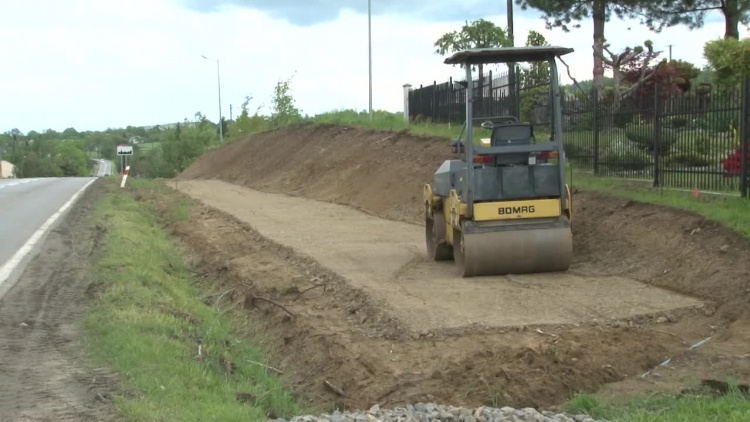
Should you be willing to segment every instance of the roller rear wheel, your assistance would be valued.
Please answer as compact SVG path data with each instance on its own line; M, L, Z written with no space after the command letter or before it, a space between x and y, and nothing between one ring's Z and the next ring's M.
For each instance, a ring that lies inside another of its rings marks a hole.
M435 210L431 219L425 212L425 232L427 253L430 260L438 261L442 261L451 259L453 255L452 246L446 242L446 223L444 215L442 211Z

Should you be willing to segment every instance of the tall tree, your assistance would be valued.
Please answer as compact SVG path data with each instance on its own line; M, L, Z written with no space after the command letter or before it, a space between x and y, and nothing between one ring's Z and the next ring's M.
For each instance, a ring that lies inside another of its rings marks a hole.
M470 22L466 21L460 31L452 31L441 36L434 44L436 48L435 54L445 55L468 49L481 48L485 48L506 47L512 45L506 32L503 28L496 26L493 22L481 19ZM480 63L478 67L480 86L482 86L483 76L483 67Z
M521 103L520 108L521 116L518 117L525 121L538 122L543 119L534 117L534 111L538 109L538 106L548 104L549 99L550 65L546 62L533 62L528 64L528 68L521 70L519 77L521 85L524 90L524 95L521 96ZM543 35L536 31L530 30L527 37L526 46L548 46L549 44ZM541 107L545 110L549 107Z
M690 91L694 80L700 75L700 69L696 68L693 64L685 61L677 60L668 61L664 58L661 62L654 66L650 66L645 60L636 61L625 67L622 73L622 82L629 85L628 91L636 90L639 94L638 97L643 98L653 98L655 89L658 85L661 92L667 94L681 94Z
M603 46L609 57L602 56L602 60L607 68L612 69L613 75L613 102L616 110L619 107L620 99L624 96L637 89L644 81L648 77L647 74L651 61L659 55L659 52L654 52L652 41L648 40L644 43L645 48L638 46L633 48L627 47L622 51L618 53L613 53L609 48L608 43ZM638 69L640 73L630 73L631 78L628 89L623 93L620 87L624 77L624 72L634 68Z
M743 78L750 75L750 38L739 40L731 38L711 41L704 46L704 56L707 60L711 69L715 71L719 83L730 86L741 82Z
M714 11L719 11L723 14L725 21L725 38L739 39L739 23L750 24L750 0L654 0L644 3L645 8L642 18L642 22L648 25L650 29L658 31L667 26L683 24L692 29L700 28L704 25L706 15Z
M590 18L593 20L593 59L594 63L593 70L593 85L600 96L604 86L604 64L605 24L613 14L620 18L630 17L634 18L646 16L650 10L645 6L654 0L515 0L524 10L531 7L542 11L548 30L557 27L569 32L571 27L580 28L580 21ZM663 17L649 17L651 22L655 22ZM659 1L670 1L668 0L655 0Z
M522 86L532 87L541 85L545 85L549 83L550 71L549 63L545 62L535 62L529 64L529 70L523 70L520 75ZM549 44L542 34L534 30L530 30L527 37L526 46L549 46Z

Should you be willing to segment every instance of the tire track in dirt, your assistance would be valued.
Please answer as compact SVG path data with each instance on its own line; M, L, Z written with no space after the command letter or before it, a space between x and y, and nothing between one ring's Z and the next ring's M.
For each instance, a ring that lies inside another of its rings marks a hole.
M98 421L111 419L113 412L109 400L114 382L113 376L106 370L87 367L81 339L80 323L84 315L89 297L87 290L92 279L89 263L104 229L90 226L89 221L94 205L105 189L99 181L91 185L71 208L67 216L50 232L37 257L30 262L14 287L0 301L0 417L0 421Z

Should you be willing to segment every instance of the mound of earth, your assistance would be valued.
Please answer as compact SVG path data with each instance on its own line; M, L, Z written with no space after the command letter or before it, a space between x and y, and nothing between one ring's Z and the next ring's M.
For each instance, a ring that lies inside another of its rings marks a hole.
M467 406L496 404L541 406L559 403L574 392L609 386L613 391L681 387L686 379L732 375L744 383L750 376L750 366L744 357L750 340L743 334L750 323L746 313L750 291L750 244L746 239L695 214L574 189L574 266L560 277L513 277L464 280L450 276L450 263L438 268L421 254L422 188L442 161L453 156L445 139L420 137L403 132L381 132L331 125L307 125L259 134L206 153L181 175L174 187L206 205L174 229L197 265L223 289L252 286L256 293L229 297L246 307L258 294L284 305L296 315L293 319L279 307L267 306L256 312L291 386L295 385L313 402L368 408L372 405L435 401ZM638 377L670 358L670 366ZM688 352L688 347L710 336L711 340ZM499 315L497 309L513 310Z
M274 192L343 204L386 219L423 224L422 186L431 181L435 170L445 159L454 158L446 139L416 136L405 132L384 132L337 125L305 125L259 134L206 153L178 177L182 180L199 179L216 179L266 192ZM586 191L576 191L574 195L574 270L623 275L678 292L714 301L732 321L750 305L750 242L728 229L695 214L667 207L639 203Z

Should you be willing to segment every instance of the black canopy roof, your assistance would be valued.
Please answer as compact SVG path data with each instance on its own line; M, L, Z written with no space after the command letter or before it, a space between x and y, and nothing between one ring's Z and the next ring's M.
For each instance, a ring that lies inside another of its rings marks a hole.
M544 61L556 57L571 53L575 50L570 48L555 46L528 46L526 47L508 47L490 48L470 49L457 52L445 60L444 63L449 64L461 64L465 63L474 64L506 63Z

